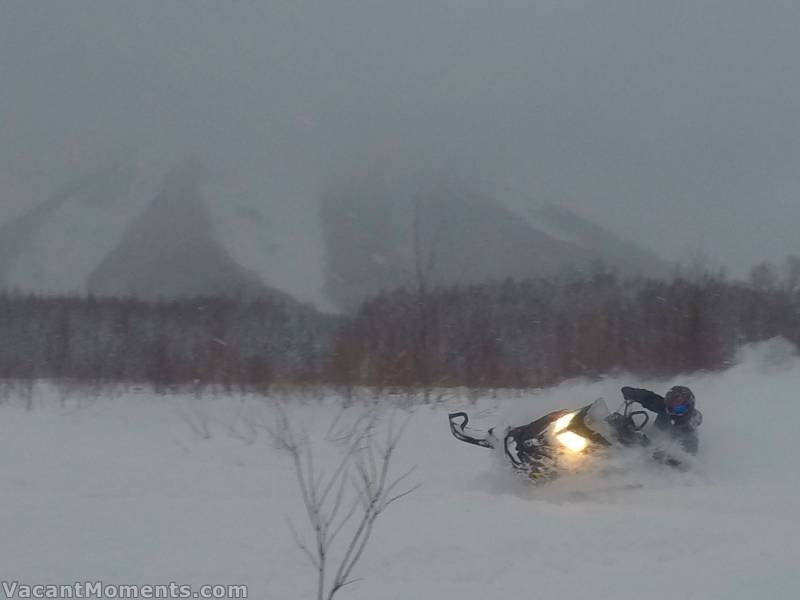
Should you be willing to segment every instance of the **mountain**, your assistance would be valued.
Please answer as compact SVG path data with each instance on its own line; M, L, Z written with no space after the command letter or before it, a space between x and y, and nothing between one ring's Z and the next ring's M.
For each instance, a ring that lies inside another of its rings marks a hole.
M351 306L365 296L391 286L471 283L509 277L519 279L554 274L567 269L580 270L593 269L602 264L624 275L645 274L656 277L668 274L668 266L654 255L616 237L600 227L570 212L552 205L514 201L451 185L424 186L413 191L392 191L364 183L358 187L341 190L323 199L322 218L328 251L327 289L339 305Z
M150 299L210 294L240 297L252 297L268 293L268 288L257 276L236 263L215 238L207 202L198 189L199 166L187 165L169 173L165 178L160 192L141 215L131 224L119 243L103 259L88 278L87 287L90 292L101 295L130 295Z
M15 219L0 226L0 287L47 293L74 291L85 292L88 279L94 269L119 240L131 222L157 193L162 174L154 175L153 170L136 161L125 162L104 167L71 181L46 201Z
M369 294L400 285L471 283L491 279L522 278L596 267L600 262L622 274L666 275L669 267L654 255L563 209L502 190L488 190L442 182L414 182L390 185L376 177L337 186L322 193L274 188L266 174L254 171L233 177L201 166L195 161L168 163L156 156L151 160L126 160L81 177L32 210L0 226L0 288L49 293L75 292L155 298L207 294L251 297L267 294L283 294L326 311L350 310Z

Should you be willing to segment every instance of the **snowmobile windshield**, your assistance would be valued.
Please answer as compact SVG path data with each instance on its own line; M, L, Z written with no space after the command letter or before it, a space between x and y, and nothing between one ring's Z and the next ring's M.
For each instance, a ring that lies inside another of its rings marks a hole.
M603 398L599 398L592 403L586 414L585 420L588 424L594 422L604 422L611 414Z
M608 408L604 400L601 398L593 402L588 408L583 419L584 425L592 431L599 434L607 439L611 438L613 431L609 425L608 420L611 416L611 412Z

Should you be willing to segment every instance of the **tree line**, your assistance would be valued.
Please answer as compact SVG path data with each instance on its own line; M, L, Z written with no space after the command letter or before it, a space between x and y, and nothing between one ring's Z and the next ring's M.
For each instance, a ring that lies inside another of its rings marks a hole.
M242 301L211 297L152 302L132 299L0 293L0 379L48 379L149 383L158 388L187 384L265 389L275 382L424 388L450 386L527 388L550 385L575 376L596 377L622 370L645 376L667 376L697 370L720 369L731 364L740 345L781 335L800 344L800 262L789 262L784 273L766 264L754 269L748 281L734 281L708 273L668 280L621 279L608 271L523 281L509 280L472 285L390 290L366 300L354 315L326 316L282 297Z
M46 297L0 292L0 379L62 379L82 381L113 381L150 383L158 387L185 384L212 384L263 388L278 380L315 381L319 374L336 321L306 307L278 297L244 301L215 297L203 297L153 302L134 299L64 296Z
M643 376L662 377L693 371L722 369L732 364L739 346L780 336L800 345L800 259L790 259L783 274L767 263L754 268L748 281L731 281L721 274L680 275L669 281L644 279L623 280L601 269L592 274L525 281L507 281L427 290L424 286L385 292L365 302L355 318L339 330L331 352L329 378L345 383L399 386L542 387L573 377L596 377L622 370Z

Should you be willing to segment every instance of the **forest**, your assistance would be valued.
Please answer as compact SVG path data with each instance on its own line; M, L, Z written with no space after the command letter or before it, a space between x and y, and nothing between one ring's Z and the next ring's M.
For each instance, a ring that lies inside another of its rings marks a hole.
M38 296L13 292L0 292L0 378L8 380L42 379L147 384L163 391L177 386L221 385L226 388L267 390L274 383L403 388L466 387L477 388L531 388L548 386L573 377L598 377L623 371L652 378L693 371L723 369L732 364L739 346L779 336L800 344L800 258L789 258L781 269L764 262L753 269L746 281L730 280L722 274L700 273L677 275L670 280L623 279L604 269L533 280L510 280L463 286L399 288L372 296L350 315L325 315L283 296L238 301L210 296L160 301L86 296Z

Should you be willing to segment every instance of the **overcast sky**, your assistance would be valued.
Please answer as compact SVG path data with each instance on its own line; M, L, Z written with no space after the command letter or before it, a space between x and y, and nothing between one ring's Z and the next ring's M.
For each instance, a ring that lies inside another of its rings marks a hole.
M309 180L318 185L370 169L370 165L461 176L521 190L532 197L564 205L674 261L703 255L712 266L723 264L738 275L763 258L777 260L800 249L800 2L700 1L569 2L446 0L129 0L0 0L0 221L41 200L57 186L123 148L185 148L228 164L263 162L278 191Z

